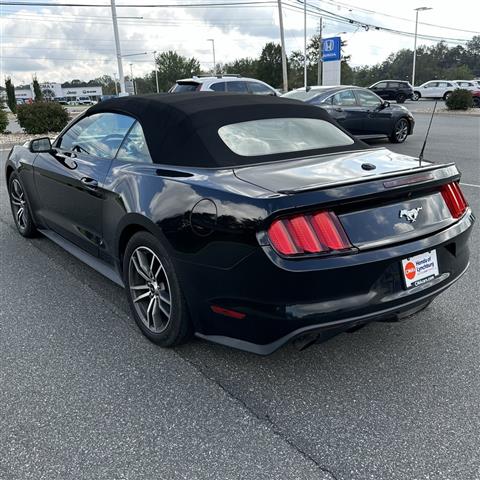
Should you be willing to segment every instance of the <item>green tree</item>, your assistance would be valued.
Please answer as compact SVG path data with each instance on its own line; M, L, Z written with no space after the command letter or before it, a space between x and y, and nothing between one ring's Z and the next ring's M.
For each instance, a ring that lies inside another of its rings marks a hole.
M282 76L282 51L280 45L269 41L263 48L258 62L257 71L257 78L267 83L275 88L281 88L283 83Z
M257 78L258 74L258 60L250 58L242 58L233 61L224 65L223 71L228 74L239 74L243 76L248 77Z
M35 101L37 101L38 102L43 100L43 96L38 80L36 76L34 76L33 79L33 83L34 97Z
M7 100L7 104L12 113L16 113L16 109L17 105L15 95L15 89L10 77L6 77L5 82Z
M3 133L6 129L8 125L8 117L7 113L4 109L5 107L4 103L2 99L0 99L0 133Z
M179 79L193 76L199 74L201 70L199 61L195 57L188 58L178 54L174 51L166 51L168 52L163 52L156 58L159 80L159 87L161 91L166 91Z

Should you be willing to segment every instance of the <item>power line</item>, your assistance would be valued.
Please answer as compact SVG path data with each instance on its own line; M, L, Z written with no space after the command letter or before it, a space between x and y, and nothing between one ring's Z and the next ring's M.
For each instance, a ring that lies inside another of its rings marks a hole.
M230 2L186 3L168 4L123 4L115 6L118 8L194 8L219 7L252 6L271 5L275 4L273 0L260 0L248 1ZM0 1L0 6L6 5L4 6L41 7L86 7L90 8L94 7L99 8L110 8L110 4L62 3L33 2Z
M367 9L362 7L354 6L350 4L342 2L331 0L321 0L333 6L340 6L347 9L360 11L371 14L379 15L395 19L409 22L413 23L414 22L413 18L407 18L394 15L383 12L376 11ZM424 22L418 22L419 25L431 26L432 27L449 30L475 34L480 34L480 32L441 25Z

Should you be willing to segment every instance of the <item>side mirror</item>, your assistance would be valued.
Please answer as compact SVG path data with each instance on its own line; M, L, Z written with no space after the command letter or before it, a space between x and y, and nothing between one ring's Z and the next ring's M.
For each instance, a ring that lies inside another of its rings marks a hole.
M390 106L390 102L386 101L382 102L377 108L378 110L382 110L389 107Z
M34 139L29 142L29 148L30 152L35 153L47 153L52 151L52 146L51 141L49 137L44 137L40 138Z

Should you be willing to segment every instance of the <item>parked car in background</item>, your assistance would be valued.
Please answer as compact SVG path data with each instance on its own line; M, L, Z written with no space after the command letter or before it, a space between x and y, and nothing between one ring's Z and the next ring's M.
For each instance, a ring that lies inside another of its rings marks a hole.
M446 100L449 96L454 90L459 88L457 84L454 81L438 80L426 82L418 87L413 87L414 91L412 98L412 100L418 100L421 98L436 98Z
M454 83L458 85L459 88L464 89L471 91L473 91L478 90L478 86L474 81L470 80L453 80Z
M66 97L56 97L54 101L62 105L68 105L68 101Z
M111 94L113 95L101 95L99 98L97 103L103 101L108 100L114 98L119 98L117 97L119 96Z
M78 105L92 105L95 103L90 97L86 96L81 96L77 97L76 101Z
M405 141L408 135L412 134L415 122L413 116L405 107L398 105L392 105L387 101L385 101L368 89L354 86L338 86L334 87L310 87L293 90L282 97L297 99L309 104L324 108L341 126L354 135L363 139L372 139L386 136L394 143L401 143Z
M411 98L413 94L413 88L410 83L406 81L396 80L382 80L370 86L369 89L383 99L391 101L394 100L398 103L404 103L406 100Z
M476 107L480 107L480 88L472 92L473 102L473 106Z
M170 93L197 92L208 91L225 92L248 93L258 95L264 95L277 96L278 94L276 90L266 83L256 79L244 77L235 74L226 74L214 76L194 76L191 78L177 80L176 84L169 90Z

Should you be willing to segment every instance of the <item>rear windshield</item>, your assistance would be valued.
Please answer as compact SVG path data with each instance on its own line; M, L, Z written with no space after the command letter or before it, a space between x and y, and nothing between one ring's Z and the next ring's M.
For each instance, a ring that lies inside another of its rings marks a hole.
M183 82L181 83L177 83L171 90L171 92L177 93L188 92L196 91L196 90L199 85L199 83L195 82Z
M238 155L250 157L299 151L323 149L352 145L354 140L334 125L324 120L313 118L275 118L273 119L261 119L222 126L218 131L219 136L231 151Z

